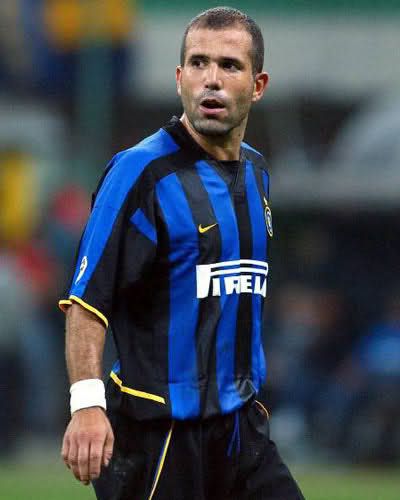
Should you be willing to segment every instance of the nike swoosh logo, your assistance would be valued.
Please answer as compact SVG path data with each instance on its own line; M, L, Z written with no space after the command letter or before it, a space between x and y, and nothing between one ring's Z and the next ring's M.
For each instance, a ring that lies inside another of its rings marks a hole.
M211 229L217 225L218 225L218 223L214 223L214 224L204 227L202 227L201 223L198 227L198 231L202 234L206 232Z

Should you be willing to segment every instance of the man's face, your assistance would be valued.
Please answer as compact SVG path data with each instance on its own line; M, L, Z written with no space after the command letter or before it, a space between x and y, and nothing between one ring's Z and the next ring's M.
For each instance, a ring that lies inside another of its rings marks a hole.
M195 28L188 32L186 42L186 53L183 67L178 66L176 76L178 93L181 97L185 114L192 127L199 133L205 136L224 136L237 127L245 127L252 102L258 100L262 95L265 85L261 93L257 89L257 78L253 76L251 56L252 40L250 34L238 26L220 30L200 29Z

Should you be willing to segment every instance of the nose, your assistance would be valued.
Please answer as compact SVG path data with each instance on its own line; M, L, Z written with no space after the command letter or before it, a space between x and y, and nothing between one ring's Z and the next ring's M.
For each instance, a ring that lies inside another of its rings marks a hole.
M214 90L219 90L222 86L222 82L220 77L218 64L214 63L213 63L208 66L205 77L205 86L207 89Z

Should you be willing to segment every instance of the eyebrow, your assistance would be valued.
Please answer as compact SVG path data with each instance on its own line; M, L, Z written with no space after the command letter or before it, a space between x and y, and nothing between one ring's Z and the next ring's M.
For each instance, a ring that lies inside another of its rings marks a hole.
M238 66L239 67L243 67L244 65L244 63L240 60L234 57L230 57L226 56L228 57L222 57L221 60L223 62L227 62L232 63Z
M207 56L203 54L199 53L195 53L188 57L188 60L199 59L206 60L208 60L211 59Z

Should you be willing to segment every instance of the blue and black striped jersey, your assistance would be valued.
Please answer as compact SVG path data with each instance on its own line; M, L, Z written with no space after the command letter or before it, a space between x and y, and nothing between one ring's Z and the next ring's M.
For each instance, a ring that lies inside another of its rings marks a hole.
M177 118L173 118L166 126L137 145L116 155L108 166L95 195L92 211L80 243L68 298L59 302L63 309L73 302L79 303L100 317L112 330L119 355L107 387L108 405L140 420L164 417L179 419L202 418L234 411L255 395L265 380L266 366L262 343L262 309L267 290L268 261L267 248L273 230L269 205L269 179L263 156L242 142L240 162L217 162L198 146Z

